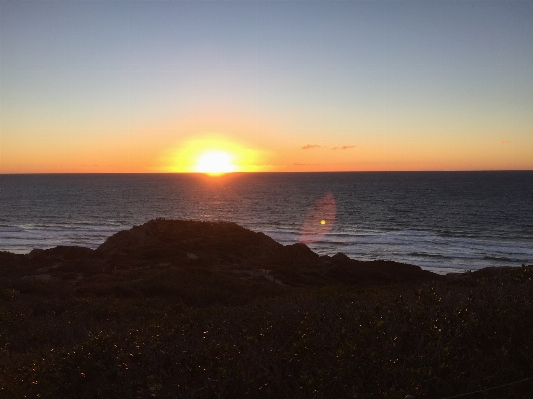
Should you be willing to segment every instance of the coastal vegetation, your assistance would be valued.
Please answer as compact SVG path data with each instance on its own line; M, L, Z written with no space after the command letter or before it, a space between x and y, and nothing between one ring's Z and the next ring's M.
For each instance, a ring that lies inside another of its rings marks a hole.
M178 224L168 221L156 221L113 236L96 251L72 247L33 252L25 256L0 252L0 398L230 398L239 397L350 398L441 398L481 391L464 397L475 398L528 397L533 389L533 276L533 267L491 268L444 277L393 262L356 262L340 254L333 257L319 257L304 246L284 247L263 236L230 224ZM212 235L221 228L226 235Z

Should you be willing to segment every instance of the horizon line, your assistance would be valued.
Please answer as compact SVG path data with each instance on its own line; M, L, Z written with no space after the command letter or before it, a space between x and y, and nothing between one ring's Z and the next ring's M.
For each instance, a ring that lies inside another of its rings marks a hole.
M209 177L220 177L228 175L259 174L305 174L346 173L448 173L489 172L533 172L533 169L465 169L463 170L364 170L356 171L352 170L328 171L261 171L245 172L243 171L229 172ZM200 175L209 176L209 173L199 172L15 172L9 173L0 172L0 176L15 175Z

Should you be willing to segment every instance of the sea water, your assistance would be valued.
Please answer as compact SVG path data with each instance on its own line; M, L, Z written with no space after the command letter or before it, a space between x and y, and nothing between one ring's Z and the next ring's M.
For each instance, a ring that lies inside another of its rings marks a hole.
M231 221L255 231L262 231L283 245L303 241L302 231L312 212L320 213L324 197L329 199L327 213L327 234L319 234L312 240L305 240L316 253L332 255L340 251L357 260L386 259L418 265L425 269L443 273L477 269L489 266L516 266L533 263L533 171L501 172L406 172L282 173L232 174L215 177L196 174L128 174L0 175L0 250L26 254L34 248L48 248L60 245L77 245L96 248L114 233L159 217L170 219L220 220Z

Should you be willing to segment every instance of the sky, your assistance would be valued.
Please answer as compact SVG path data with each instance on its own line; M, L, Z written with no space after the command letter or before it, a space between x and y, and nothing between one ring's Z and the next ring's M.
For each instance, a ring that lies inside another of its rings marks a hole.
M191 172L205 151L218 151L230 155L237 171L506 170L510 169L533 170L533 1L4 1L0 1L0 173Z

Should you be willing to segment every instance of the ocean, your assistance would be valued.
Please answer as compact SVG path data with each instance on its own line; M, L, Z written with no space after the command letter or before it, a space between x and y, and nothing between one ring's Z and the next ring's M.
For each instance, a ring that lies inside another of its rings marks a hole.
M0 175L0 250L27 254L34 248L49 248L61 245L77 245L96 248L114 233L156 218L232 221L251 230L263 232L282 244L304 241L317 253L331 255L342 252L355 259L365 260L384 259L413 264L438 273L459 272L491 266L517 266L533 263L533 171L502 171L498 172L357 172L313 173L238 173L215 177L196 174L66 174Z

